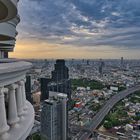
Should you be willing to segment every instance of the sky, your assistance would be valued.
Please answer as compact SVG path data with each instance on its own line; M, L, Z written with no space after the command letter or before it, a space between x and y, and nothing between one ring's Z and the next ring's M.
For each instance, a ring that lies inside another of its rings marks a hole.
M86 59L102 58L108 59L115 58L119 58L122 56L128 59L140 59L140 0L24 0L19 2L18 8L21 21L17 28L18 33L16 45L14 52L10 54L11 57L22 58L88 58Z

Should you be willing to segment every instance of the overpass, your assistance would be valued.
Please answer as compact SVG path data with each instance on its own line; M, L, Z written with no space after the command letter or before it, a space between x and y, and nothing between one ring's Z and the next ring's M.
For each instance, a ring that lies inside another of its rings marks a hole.
M136 85L135 87L129 88L116 94L110 98L100 110L93 118L93 119L90 126L87 129L87 131L83 130L81 130L81 132L79 134L78 140L87 140L91 133L98 127L105 117L114 106L117 103L121 100L137 91L139 91L140 89L140 85Z

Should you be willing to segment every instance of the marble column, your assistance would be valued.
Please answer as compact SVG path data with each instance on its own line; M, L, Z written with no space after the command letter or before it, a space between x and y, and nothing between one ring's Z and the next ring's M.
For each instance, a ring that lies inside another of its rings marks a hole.
M2 135L8 131L9 130L9 126L7 125L6 112L5 106L4 95L4 89L0 87L0 135Z
M23 102L22 91L22 82L18 82L17 84L18 86L16 90L16 98L17 106L17 110L18 116L20 116L24 114L23 106Z
M15 84L11 84L13 85L8 86L9 91L8 95L9 93L8 107L8 124L13 125L15 125L19 120L17 113L17 106L16 102L15 91L17 87Z
M26 110L27 110L26 99L25 84L25 80L20 81L22 82L22 87L21 88L22 92L23 104L23 109Z

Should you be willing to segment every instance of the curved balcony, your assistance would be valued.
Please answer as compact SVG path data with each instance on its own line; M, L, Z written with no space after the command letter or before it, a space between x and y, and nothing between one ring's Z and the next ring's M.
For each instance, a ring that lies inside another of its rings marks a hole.
M13 41L1 41L0 44L0 51L3 52L12 52L14 49L15 44L15 40L11 40ZM3 57L2 56L2 58L3 58Z
M16 34L17 36L16 25L19 23L20 19L18 15L17 17L9 21L4 23L0 23L0 41L2 41L15 40Z
M11 40L9 41L0 41L0 47L3 46L14 46L15 44L15 40Z
M29 134L33 126L34 122L34 110L31 104L26 100L25 87L25 75L28 70L32 66L30 63L21 61L20 62L11 60L11 61L7 59L6 61L4 60L0 60L0 113L0 140L25 140L26 138Z
M14 46L2 46L4 47L0 47L0 51L3 52L13 52ZM3 56L2 58L4 58Z
M0 0L0 22L4 22L9 20L13 18L17 15L17 4L18 0Z

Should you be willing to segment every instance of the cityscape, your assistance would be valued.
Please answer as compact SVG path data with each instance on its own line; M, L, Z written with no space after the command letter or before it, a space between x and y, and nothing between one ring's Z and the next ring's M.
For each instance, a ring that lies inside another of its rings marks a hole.
M116 1L110 0L103 0L100 2L96 0L91 1L87 0L68 1L62 0L53 1L49 0L44 0L40 1L34 0L0 0L0 140L140 140L140 52L139 48L140 18L140 4L139 0Z
M50 122L56 121L49 117L47 121L47 115L47 104L52 103L52 109L57 103L57 97L61 93L67 94L68 114L62 115L68 117L63 119L63 121L66 120L65 125L68 120L68 124L64 127L67 131L67 139L78 140L84 140L88 139L92 140L97 139L97 140L104 139L112 139L116 140L123 139L139 139L139 109L140 105L139 101L140 89L139 82L140 84L140 62L137 60L125 60L123 57L117 60L105 60L101 59L97 60L73 60L75 59L67 60L39 60L27 60L33 63L32 69L28 72L27 76L31 84L30 91L30 100L32 97L32 103L35 109L35 118L38 123L34 126L35 136L46 135L46 138L50 139L51 129L50 125L48 123L44 124L44 122ZM45 108L42 102L45 100ZM63 136L65 133L63 130ZM55 137L55 134L51 135ZM58 137L53 139L59 139ZM52 133L55 133L53 130ZM60 125L58 128L60 129Z

